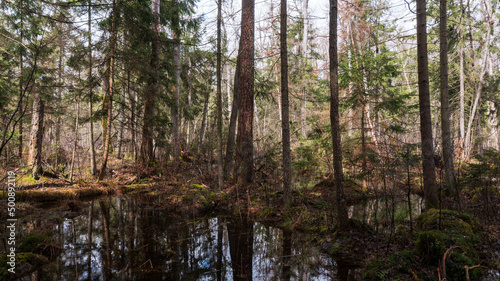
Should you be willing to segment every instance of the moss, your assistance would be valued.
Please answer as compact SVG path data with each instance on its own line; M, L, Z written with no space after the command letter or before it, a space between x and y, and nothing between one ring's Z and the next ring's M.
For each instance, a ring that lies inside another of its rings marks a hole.
M22 252L32 252L39 245L43 243L46 243L51 239L47 236L42 234L36 233L29 233L23 240L19 249Z
M449 210L443 210L431 209L426 212L421 214L417 219L417 227L422 230L426 231L439 229L444 231L448 231L465 234L466 235L472 235L481 231L481 226L479 222L474 218L468 214L464 213L460 213L455 211Z
M419 272L418 267L418 258L413 250L405 250L389 256L390 257L376 258L372 258L365 267L364 275L363 276L364 280L419 280L416 276L415 272Z
M49 262L47 258L44 256L36 254L29 252L21 252L16 254L16 260L18 264L29 264L34 267L37 266L43 265Z
M430 265L437 265L446 250L444 239L445 239L444 235L440 232L432 230L420 233L415 245L415 250L417 254L421 257L424 262Z
M46 178L45 177L41 177L37 180L30 174L28 174L19 178L16 184L20 186L23 185L32 185L37 184L46 180Z

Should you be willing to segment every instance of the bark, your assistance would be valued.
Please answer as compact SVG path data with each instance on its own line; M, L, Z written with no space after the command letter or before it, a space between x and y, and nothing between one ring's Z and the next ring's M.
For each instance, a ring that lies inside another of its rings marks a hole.
M330 117L332 138L334 174L335 178L337 211L337 227L342 230L347 228L349 223L344 188L344 181L342 161L341 136L339 121L339 97L338 74L337 36L337 26L338 4L337 0L330 0L330 20L329 43L330 82L331 99L330 102Z
M441 122L442 144L443 154L445 169L445 177L446 185L450 188L454 188L454 181L453 150L451 139L450 120L449 100L448 89L448 58L447 51L448 53L447 34L447 0L440 0L440 63L441 103Z
M130 145L129 150L132 151L134 160L138 159L137 158L137 154L136 135L136 95L135 93L133 94L130 87L131 82L130 81L130 71L127 71L127 87L128 97L130 101L130 113L129 117L130 139Z
M221 32L222 10L222 0L218 0L217 30L217 132L218 142L217 146L218 160L218 183L219 191L222 190L224 177L223 172L223 166L222 143L222 94L221 89L222 85L221 81L222 77L221 50Z
M93 69L92 45L91 10L92 0L88 0L88 29L89 51L89 72L88 77L89 83L88 81L89 93L89 135L90 151L91 167L91 171L92 175L95 175L97 171L96 164L96 160L94 143L93 114L93 80L92 67Z
M460 108L459 123L460 141L460 145L463 146L465 135L465 85L464 62L464 50L463 43L464 39L463 34L463 27L461 27L460 32L459 53L459 70L460 98L460 102L459 106Z
M242 8L241 35L239 47L239 54L241 61L239 84L240 88L240 96L238 112L238 127L236 157L236 164L241 166L237 168L236 174L239 180L244 184L248 184L252 182L253 178L253 120L254 98L254 16L255 4L254 0L242 0Z
M420 120L420 127L422 147L424 194L427 208L434 208L438 207L438 203L435 174L435 166L434 159L432 127L431 120L429 81L428 64L426 17L426 0L417 0L417 34L418 78L419 98Z
M151 82L145 96L144 107L144 121L142 129L141 154L141 161L144 163L151 164L154 162L153 137L153 130L152 130L154 106L154 98L157 94L159 83L159 73L160 45L160 39L159 35L160 31L159 17L160 9L160 0L153 0L151 4L151 8L154 19L152 25L153 34L150 65L151 69L151 75L150 80Z
M202 145L204 137L206 125L207 121L206 122L208 109L209 98L209 94L208 91L205 95L204 107L203 112L202 122L200 130L199 147Z
M239 82L240 68L241 62L238 56L237 60L234 80L233 99L228 132L228 136L226 148L226 156L225 161L224 174L225 178L230 177L230 174L233 169L233 165L235 145L236 126L238 117L239 97L240 96L239 91L240 87L239 86Z
M123 139L124 135L125 109L125 105L126 85L126 81L122 80L121 92L120 101L119 125L118 133L117 146L117 154L116 154L118 159L122 159L122 155Z
M57 90L57 93L56 100L59 104L62 100L63 93L62 90L63 81L62 74L64 70L63 57L64 51L64 47L60 46L59 52L58 79L57 79L59 86ZM63 113L61 109L57 109L56 111L57 117L56 115L55 134L55 144L57 148L57 149L61 148L60 138L61 132L61 114ZM56 162L57 164L61 164L62 159L61 158L61 153L57 152L56 155ZM65 43L59 42L63 44Z
M178 160L180 156L180 141L179 137L180 117L179 113L180 101L180 75L181 71L180 64L180 42L179 11L175 10L172 22L173 26L173 39L175 43L173 54L173 58L175 74L175 84L173 88L174 100L174 104L171 108L172 124L173 122L172 133L172 150L174 159ZM176 6L178 5L178 1L174 0L172 5ZM173 9L178 9L177 7Z
M75 160L76 152L78 141L78 137L79 117L79 111L80 99L78 96L76 104L76 114L75 129L74 133L75 137L73 149L72 153L71 164L69 181L71 182L73 181L74 169Z
M19 135L18 140L19 144L18 151L18 156L20 160L22 159L23 149L23 127L22 116L19 120ZM24 67L23 58L23 53L22 48L19 55L20 72L19 79L19 95L22 96L23 94L23 65ZM20 38L22 44L23 39L24 23L23 18L23 14L21 11L21 17L20 21L21 23L20 34ZM23 1L21 0L19 4L22 11L22 9Z
M303 73L302 79L306 76L307 54L308 30L308 4L309 0L302 0L303 25L304 23L302 38L301 46L302 54L302 63ZM302 136L307 137L306 132L306 108L307 104L306 103L307 97L306 84L304 79L302 84L303 99L301 103L301 132Z
M33 98L33 109L31 125L30 139L28 159L28 164L29 170L32 175L34 179L38 180L43 172L42 167L41 159L42 149L43 131L44 113L44 103L41 98L41 94L39 92L37 88Z
M104 177L108 160L110 143L111 133L112 109L112 99L114 88L114 56L116 40L116 0L113 0L112 13L111 34L110 43L109 66L109 79L108 90L106 94L105 100L107 112L107 116L105 134L104 151L102 165L99 174L99 178L101 181Z
M281 95L282 127L282 145L283 152L282 156L283 166L283 186L284 202L286 205L290 204L291 192L291 163L290 140L289 104L288 83L288 64L287 41L287 0L281 0L280 32L280 47L281 69Z

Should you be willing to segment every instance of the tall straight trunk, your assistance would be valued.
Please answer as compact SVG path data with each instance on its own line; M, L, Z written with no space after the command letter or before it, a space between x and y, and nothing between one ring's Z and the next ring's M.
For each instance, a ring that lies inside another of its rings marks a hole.
M221 33L222 11L222 0L218 0L217 30L217 132L218 142L217 146L218 160L218 184L219 190L222 190L223 186L224 177L223 172L222 138L222 94L221 90L222 84L222 75L221 52L222 54L221 45Z
M153 34L150 65L151 71L150 84L145 96L144 107L144 121L142 129L141 154L141 162L149 164L154 163L153 136L152 128L154 105L154 98L157 94L159 83L159 73L158 73L160 54L160 26L159 22L160 6L160 0L153 0L151 4L151 8L154 19L152 25Z
M208 107L209 99L209 93L208 91L205 95L204 107L203 111L202 122L200 130L199 144L198 147L202 147L201 146L203 142L205 131L207 120Z
M23 145L23 126L22 119L20 119L19 122L19 133L18 140L19 144L18 149L18 157L20 161L22 159Z
M339 97L338 74L337 33L337 26L338 4L337 0L330 0L330 20L329 43L330 82L331 99L330 102L330 117L332 138L333 154L333 161L336 192L337 214L337 227L342 230L347 228L349 223L344 188L344 180L342 159L341 136L339 121Z
M459 73L460 95L460 105L459 125L460 137L460 141L462 145L465 137L465 84L464 63L464 49L462 45L459 48L459 61L460 59L459 65L460 71L459 69L460 75Z
M78 141L79 117L80 99L79 95L77 98L76 105L76 113L75 128L74 135L75 137L73 149L72 153L70 173L69 181L72 182L73 180L74 171L75 161L76 152Z
M242 0L242 8L241 35L239 47L239 55L241 62L239 83L240 89L240 96L238 112L238 127L236 157L236 165L242 167L235 173L241 182L247 184L251 183L253 179L253 120L254 98L254 20L255 0Z
M33 108L31 126L30 139L28 159L28 164L29 170L32 175L34 179L38 180L43 172L42 167L41 159L42 149L43 133L44 111L44 103L39 92L39 89L35 89L33 100Z
M24 67L23 58L23 50L24 49L20 48L19 61L20 68L19 83L19 96L23 96L23 71ZM23 130L22 113L20 112L21 117L19 120L19 135L18 140L19 144L18 151L18 156L20 160L22 159L23 147ZM20 21L21 26L20 31L20 39L21 43L23 42L23 38L24 34L23 35L24 28L23 9L22 4L23 6L23 1L21 0L19 4L21 12Z
M230 118L232 105L231 104L231 66L228 62L226 65L227 74L226 86L227 102L228 118Z
M93 77L92 70L93 66L92 61L93 61L92 52L92 40L91 17L91 12L92 0L88 0L88 38L89 44L88 42L89 54L89 72L88 76L89 98L89 137L90 149L91 171L92 175L95 175L97 171L96 164L96 160L94 142L93 116Z
M417 0L417 39L418 71L419 102L420 114L420 127L422 147L424 194L427 208L434 208L438 207L438 203L435 174L435 166L434 159L432 127L431 120L429 81L428 64L427 39L426 18L426 0Z
M460 38L459 43L459 72L460 98L460 102L459 106L460 110L459 121L460 143L461 149L463 153L463 148L465 136L465 85L464 62L464 43L465 39L464 32L464 25L462 22L464 15L462 11L460 22L459 34ZM462 0L460 6L463 11L463 5Z
M63 97L62 88L63 80L62 75L64 66L63 61L64 47L60 46L59 54L58 69L58 77L57 82L59 85L57 92L56 100L59 104L62 100L62 95ZM62 115L61 109L55 111L57 115L56 117L55 132L55 144L58 148L58 150L61 145L60 143L61 127L61 113ZM60 164L62 160L60 157L61 157L61 153L56 153L56 164Z
M302 77L303 80L306 74L307 56L308 29L308 4L309 0L302 0L303 25L303 30L301 46L302 54L302 72L303 70ZM302 84L303 99L301 103L301 132L302 136L306 137L306 110L307 102L306 104L307 96L307 92L305 82L306 81L302 80Z
M112 109L112 99L114 88L114 61L116 38L116 0L113 0L112 13L111 34L110 43L109 66L109 79L108 90L106 94L105 103L106 101L107 116L105 134L104 151L102 165L99 174L99 178L101 181L104 177L108 160L110 143L111 133Z
M133 155L133 159L137 161L137 155L136 134L136 96L135 92L134 95L131 90L130 83L131 85L130 76L130 71L127 71L127 90L128 96L130 103L129 127L130 135L130 144L129 151L131 151Z
M281 95L282 127L282 145L283 153L282 151L283 169L283 186L284 202L287 206L290 202L291 192L291 163L290 140L289 113L288 77L288 64L287 41L287 0L281 0L280 32L280 48L281 70Z
M122 159L122 155L123 141L124 133L125 111L125 105L126 85L126 81L122 78L121 89L120 103L119 122L118 136L117 143L117 154L116 154L118 159Z
M179 113L180 101L180 74L181 70L180 65L180 35L179 16L179 12L177 6L173 9L177 9L174 13L172 24L173 24L173 36L174 44L173 57L175 76L175 84L173 89L174 99L174 104L171 108L171 116L173 125L172 130L172 150L174 159L178 160L180 156L180 138L179 134L180 128L180 117ZM172 5L176 6L179 5L178 1L174 0Z
M448 53L447 34L447 0L440 0L440 66L441 100L441 122L442 144L443 154L445 169L445 178L446 184L449 188L453 188L454 182L453 149L451 140L450 119L448 87L448 58L447 51Z
M239 79L241 63L239 56L237 58L235 74L234 78L233 95L233 100L231 110L230 121L228 131L228 136L227 140L224 171L224 175L226 178L230 177L230 174L233 169L233 165L235 145L236 127L238 116L238 112L240 92Z

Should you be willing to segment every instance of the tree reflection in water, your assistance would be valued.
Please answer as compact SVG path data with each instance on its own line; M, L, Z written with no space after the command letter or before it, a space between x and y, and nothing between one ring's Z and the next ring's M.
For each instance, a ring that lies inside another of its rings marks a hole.
M48 227L53 237L53 241L65 249L56 262L42 269L39 273L39 279L58 280L286 280L347 280L356 272L343 265L339 268L333 259L322 252L310 242L312 237L302 233L287 231L252 221L245 217L207 217L190 219L174 217L162 210L156 210L134 197L114 197L88 203L88 207L75 217L60 220ZM44 218L40 217L25 220L20 234L25 236L32 225L39 225Z

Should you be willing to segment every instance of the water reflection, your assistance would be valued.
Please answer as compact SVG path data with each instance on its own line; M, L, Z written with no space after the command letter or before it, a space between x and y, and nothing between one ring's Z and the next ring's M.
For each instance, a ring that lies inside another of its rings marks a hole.
M414 223L414 219L420 215L424 205L423 198L417 195L411 195L409 199L406 195L399 195L391 196L369 199L349 207L349 217L357 219L370 225L377 231L386 232L390 232L391 228L391 225L393 229L398 223L409 222Z
M311 238L304 234L288 231L254 222L244 217L227 217L201 218L188 220L173 217L164 211L150 208L133 197L103 199L93 202L78 216L57 221L52 225L44 227L52 233L54 242L65 249L56 262L42 269L38 274L38 278L48 280L347 280L357 273L346 265L339 268L335 261L309 242ZM32 228L28 225L39 225L43 218L36 218L25 222L21 235L26 235Z

